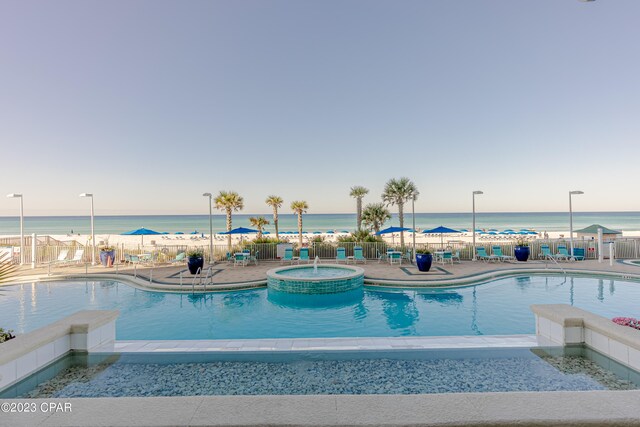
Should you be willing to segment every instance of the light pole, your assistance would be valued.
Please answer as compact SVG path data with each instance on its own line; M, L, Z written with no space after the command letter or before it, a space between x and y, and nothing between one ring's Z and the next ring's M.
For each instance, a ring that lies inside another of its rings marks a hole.
M213 264L214 259L213 254L213 242L212 221L212 194L208 192L207 193L203 193L203 196L209 198L209 214L210 236L210 255L209 264Z
M415 259L416 251L415 246L416 248L415 237L416 233L415 216L415 203L416 195L415 192L412 196L412 222L413 238L412 242L413 246L413 249L411 262L412 264Z
M472 192L472 248L473 252L472 259L474 261L476 261L476 253L475 236L476 232L475 211L475 196L483 194L483 192L479 190L477 190Z
M24 265L24 226L23 203L23 198L22 194L12 193L7 195L8 198L20 198L20 265Z
M573 255L573 231L572 210L572 195L577 195L584 194L584 192L582 191L577 190L575 191L569 191L569 202L570 224L570 234L569 238L570 242L570 253L572 257Z
M91 224L91 232L92 250L91 257L92 261L92 265L96 265L95 258L95 245L94 222L94 207L93 194L91 193L83 193L78 196L81 197L87 197L91 199L91 208L90 212Z

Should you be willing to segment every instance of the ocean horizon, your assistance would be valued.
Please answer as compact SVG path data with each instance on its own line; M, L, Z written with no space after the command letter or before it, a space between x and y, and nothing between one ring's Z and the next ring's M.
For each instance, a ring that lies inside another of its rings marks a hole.
M209 233L209 215L95 215L95 234L118 234L144 227L160 232ZM564 231L569 229L569 212L506 212L492 213L476 213L476 228L483 229L493 228L503 230L508 228L516 230L526 228L542 232ZM52 235L69 234L90 234L90 219L88 215L81 216L24 216L24 234ZM577 230L593 224L598 224L621 231L640 231L640 212L573 212L573 229ZM356 224L356 213L341 213L337 214L303 214L303 229L310 232L317 231L354 231ZM456 229L472 229L472 213L415 213L415 228L424 229L433 228L441 225ZM264 229L272 233L275 231L270 214L244 214L238 213L233 215L233 227L250 227L249 218L255 216L263 216L272 223ZM0 217L0 235L19 235L19 216L6 217ZM284 213L279 215L279 231L297 231L297 215ZM213 233L225 231L226 227L225 215L217 214L213 216ZM400 225L396 212L390 220L385 223L384 227ZM405 227L412 227L413 220L410 212L405 214Z

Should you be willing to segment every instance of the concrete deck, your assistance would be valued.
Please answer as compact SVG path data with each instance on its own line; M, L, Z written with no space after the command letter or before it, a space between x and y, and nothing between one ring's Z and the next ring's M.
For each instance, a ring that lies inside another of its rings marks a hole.
M459 263L443 265L435 262L429 272L420 272L414 264L393 265L372 261L357 265L365 270L365 283L369 285L410 287L449 286L462 285L510 274L543 273L560 274L564 272L578 274L583 273L607 275L612 274L632 279L640 279L640 266L616 260L611 267L607 259L601 264L594 260L555 263L537 260L530 260L526 262L501 262L463 261ZM160 290L191 292L193 279L185 265L177 266L162 265L141 267L122 265L108 268L101 266L77 265L51 268L50 273L47 267L33 269L26 267L20 268L18 281L61 280L77 278L119 279L134 285ZM207 290L226 290L266 286L266 272L270 269L284 265L276 261L264 261L257 264L243 267L219 262L211 267L212 276L208 281ZM321 264L331 264L333 260L322 260Z

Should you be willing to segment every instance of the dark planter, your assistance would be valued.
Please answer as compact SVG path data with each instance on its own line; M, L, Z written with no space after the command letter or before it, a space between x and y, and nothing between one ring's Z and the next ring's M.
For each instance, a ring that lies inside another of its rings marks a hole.
M420 253L416 254L416 263L419 270L420 271L426 272L430 270L432 264L432 260L433 260L432 254L418 254Z
M530 250L529 246L516 246L514 249L514 253L517 260L523 262L527 261L528 258L530 254Z
M191 274L196 274L198 270L199 267L201 272L204 264L204 260L203 257L190 257L189 256L187 265Z
M115 261L115 250L111 250L113 251L101 251L100 254L100 261L103 266L107 266L109 263L109 257L110 259L110 263L112 266Z

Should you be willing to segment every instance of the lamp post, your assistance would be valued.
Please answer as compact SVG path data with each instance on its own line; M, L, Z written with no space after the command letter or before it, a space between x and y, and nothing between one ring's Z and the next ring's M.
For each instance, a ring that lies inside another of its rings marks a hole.
M416 196L415 192L412 196L412 223L413 237L412 241L413 249L411 263L412 261L412 264L415 259L416 253L416 245L415 238L416 240L415 234L416 236L415 215L415 202Z
M476 253L475 236L476 232L475 211L475 196L483 194L483 191L477 190L472 192L472 248L473 252L472 259L474 261L476 261Z
M91 233L92 249L91 253L92 265L96 264L95 257L96 247L95 249L95 244L94 221L94 207L93 194L91 193L83 193L78 196L81 197L87 197L91 199L91 208L90 212L91 224Z
M569 238L570 242L570 253L573 257L573 231L572 210L572 195L577 195L584 194L584 192L582 191L577 190L573 191L569 191L569 202L570 224L570 234Z
M203 193L203 196L209 198L209 214L210 236L210 255L209 264L213 264L214 257L213 256L213 242L212 221L212 194L208 192L207 193Z
M12 193L7 195L8 198L20 198L20 265L24 265L24 226L23 203L23 198L22 194Z

